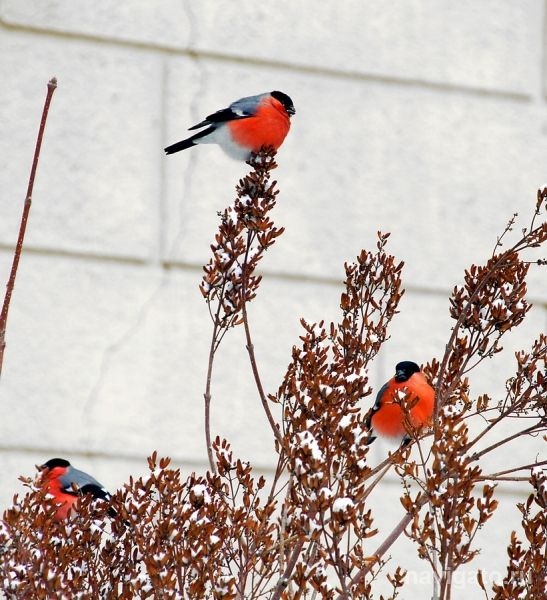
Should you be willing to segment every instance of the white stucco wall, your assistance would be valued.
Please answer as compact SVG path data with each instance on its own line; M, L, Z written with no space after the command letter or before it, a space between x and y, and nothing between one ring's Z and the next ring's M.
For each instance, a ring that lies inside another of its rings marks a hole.
M48 121L25 246L8 325L6 354L0 389L0 460L0 508L21 488L16 476L33 474L34 465L54 456L66 457L113 489L146 470L146 456L156 450L187 470L206 469L202 401L211 326L198 286L217 224L217 213L234 198L233 186L248 167L232 161L211 145L166 158L162 147L181 138L189 125L242 96L279 88L292 96L297 110L291 132L278 156L280 199L274 217L287 231L262 262L264 279L259 298L251 305L256 350L268 392L276 391L300 330L299 318L336 320L344 261L375 245L376 230L391 231L390 250L403 261L406 292L388 340L370 375L375 387L386 381L398 359L424 362L442 354L449 334L448 295L472 261L484 261L513 212L529 216L537 188L547 182L544 1L538 0L395 0L391 2L286 0L264 3L220 0L108 1L0 0L0 281L7 281L47 80L56 75L59 82ZM229 334L216 364L213 391L213 433L229 438L236 452L267 472L272 463L272 442L252 382L241 329ZM529 288L534 307L523 326L506 340L506 353L487 363L471 379L472 393L501 393L513 366L512 351L528 347L547 322L547 273L532 270ZM502 570L510 528L518 526L514 504L526 489L501 488L502 510L483 537L481 566L487 574ZM393 563L412 569L405 598L426 598L428 571L405 542L393 551ZM377 501L379 525L386 528L402 516L395 483L388 482ZM546 454L539 440L508 449L507 466ZM471 583L466 583L465 600L483 597ZM379 443L372 453L375 460L385 451Z

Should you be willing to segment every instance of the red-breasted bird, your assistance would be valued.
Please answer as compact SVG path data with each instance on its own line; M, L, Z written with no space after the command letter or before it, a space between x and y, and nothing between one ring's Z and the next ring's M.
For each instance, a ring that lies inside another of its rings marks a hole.
M54 519L60 522L68 517L79 497L89 494L94 498L108 500L111 496L98 481L88 474L73 467L67 460L60 458L54 458L49 460L40 467L41 472L39 476L42 487L53 496L59 507L55 514Z
M419 429L431 425L434 408L435 394L434 389L430 386L416 363L409 361L403 361L396 365L395 374L378 392L375 403L367 420L367 425L371 433L366 444L370 444L378 436L402 440L404 445L410 441L411 437L405 427L405 416L400 403L400 396L408 395L408 420L414 429Z
M257 152L263 147L272 147L277 151L283 142L290 129L290 117L295 114L295 109L291 98L283 92L276 91L242 98L232 103L228 108L222 109L208 116L201 122L189 128L189 130L204 129L188 138L178 142L165 148L166 154L172 154L198 144L205 144L209 143L218 144L228 155L237 160L248 160L253 152Z

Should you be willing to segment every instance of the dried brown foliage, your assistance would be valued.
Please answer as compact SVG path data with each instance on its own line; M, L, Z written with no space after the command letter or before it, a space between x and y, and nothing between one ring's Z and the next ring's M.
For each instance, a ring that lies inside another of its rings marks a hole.
M516 532L510 533L508 576L492 589L493 598L546 598L544 565L547 548L545 510L547 482L542 460L532 460L497 473L487 472L483 457L503 451L507 443L546 431L546 401L547 338L542 333L529 349L516 354L515 373L507 379L505 398L470 395L469 375L479 363L502 351L502 336L521 323L530 309L526 296L526 277L531 264L521 256L547 242L546 189L539 192L533 218L516 243L504 250L502 245L517 221L514 216L485 265L471 266L449 300L454 326L444 354L423 367L437 394L434 428L429 432L416 432L410 445L394 452L373 469L368 462L366 417L371 389L367 373L382 344L402 296L402 264L387 252L389 234L379 233L375 250L362 250L355 261L346 265L338 323L302 323L302 332L277 393L265 394L254 351L246 304L257 296L262 277L255 272L265 253L284 231L274 225L271 215L278 193L270 172L277 167L272 153L266 151L250 160L251 173L239 182L235 203L223 212L201 286L213 323L205 393L206 439L210 470L184 478L166 459L149 458L150 476L129 482L115 494L109 506L83 500L75 518L59 525L51 519L56 507L28 480L29 492L6 511L0 533L0 586L7 598L222 598L229 599L372 598L379 573L391 587L390 598L397 597L406 577L401 567L386 567L386 552L403 535L408 535L431 570L433 582L432 598L451 599L454 572L467 562L480 562L480 535L499 504L495 494L498 481L519 481L530 478L535 493L520 507L525 543ZM234 457L227 440L213 439L210 425L213 367L225 335L241 323L245 327L247 350L259 400L272 429L272 452L276 453L277 468L269 478L253 476L252 466ZM378 533L368 500L389 470L401 477L401 519L390 531ZM487 437L503 423L511 423L511 431L486 444ZM108 517L108 508L116 510L116 518Z
M545 550L547 545L547 474L540 469L533 469L530 479L530 483L533 489L526 502L517 506L522 514L522 528L527 540L527 548L514 530L511 534L511 539L507 550L509 559L506 576L501 584L493 586L494 600L503 600L517 598L544 598L546 594L547 566Z

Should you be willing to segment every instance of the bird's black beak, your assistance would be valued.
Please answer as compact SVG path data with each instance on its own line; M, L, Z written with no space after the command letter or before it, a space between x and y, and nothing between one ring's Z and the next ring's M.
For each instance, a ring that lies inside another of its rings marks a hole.
M295 114L296 112L294 106L290 106L292 107L287 108L287 113L291 116Z
M403 382L407 380L407 376L405 372L401 370L397 370L395 374L395 377L394 377L397 382Z

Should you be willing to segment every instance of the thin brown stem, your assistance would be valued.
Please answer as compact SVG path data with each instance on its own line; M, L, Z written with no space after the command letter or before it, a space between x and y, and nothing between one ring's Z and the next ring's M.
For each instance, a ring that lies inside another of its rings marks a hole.
M471 456L472 460L477 460L485 454L515 439L524 435L528 435L538 429L538 423L531 426L514 434L503 439L489 446L478 452L476 452Z
M454 554L456 543L455 528L456 530L457 522L453 517L449 535L448 546L443 562L441 584L440 600L450 600L452 585L452 575L455 569L454 564ZM451 508L447 510L447 514L455 515L454 504L455 502L453 498L450 503Z
M212 374L218 329L218 308L217 310L217 314L214 320L214 324L208 360L208 366L206 380L206 389L204 394L205 414L205 433L207 452L211 472L216 475L217 471L212 448L211 429L211 422L210 424L211 413L210 409L211 403L211 388Z
M376 486L384 477L391 467L393 463L389 462L385 467L371 484L367 488L363 496L361 501L364 502Z
M28 184L20 226L19 233L16 245L10 274L6 289L2 310L0 314L0 376L2 371L5 346L5 337L9 308L15 284L16 277L23 246L25 234L31 206L33 189L42 143L43 137L49 109L53 94L57 86L57 81L55 77L47 83L47 91L38 133L36 143Z
M243 265L242 266L242 317L246 339L246 348L248 353L253 375L260 399L267 418L273 433L279 445L281 451L283 447L283 437L270 409L268 402L259 373L251 335L247 311L246 288L248 265L248 255L252 240L252 232L248 231L247 246Z
M515 410L515 406L511 406L504 411L500 412L498 416L490 421L487 427L486 427L471 441L466 445L466 451L467 451L476 444L481 439L500 422L512 412Z
M530 477L504 477L510 474L520 471L527 470L531 469L535 467L539 467L547 465L547 460L541 461L504 470L488 475L484 475L477 478L479 480L496 480L519 481L523 480L525 481L529 481Z
M384 473L382 473L382 478L389 469L394 463L395 465L394 459L398 457L398 453L399 454L411 446L403 447L401 446L392 453L391 453L382 461L377 465L366 472L365 476L367 480L372 477L381 471L386 467L388 467ZM375 482L371 485L375 486L377 482Z
M294 548L291 556L287 564L284 572L276 586L273 594L270 600L279 600L283 592L287 586L290 579L292 573L295 567L301 552L304 545L304 538L298 542Z
M355 585L365 577L370 572L373 567L389 549L392 545L400 536L404 530L411 522L414 517L413 513L406 513L399 523L395 526L391 532L378 547L376 551L373 555L374 559L370 561L367 565L361 568L351 580L351 586ZM427 496L425 495L417 501L416 511L420 509L427 501ZM339 595L335 600L343 600L343 596Z
M433 572L432 583L432 600L439 600L439 584L440 580L439 571L439 551L435 544L435 540L433 540L431 546L431 550L429 554L429 561ZM427 477L427 471L426 467L427 461L431 453L431 449L427 458L425 457L422 446L419 439L417 445L420 457L420 465L422 468L425 480ZM428 498L428 508L431 520L436 523L437 530L440 530L439 520L437 514L430 500Z

